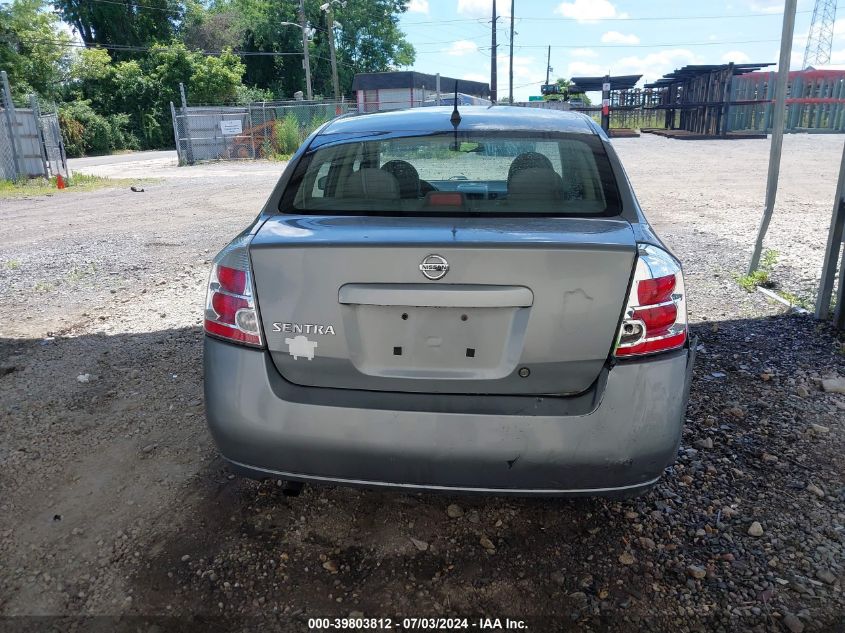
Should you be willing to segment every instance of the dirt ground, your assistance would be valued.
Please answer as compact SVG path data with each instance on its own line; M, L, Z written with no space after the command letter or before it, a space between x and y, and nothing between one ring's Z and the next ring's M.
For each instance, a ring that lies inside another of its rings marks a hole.
M761 214L768 152L767 141L682 141L646 136L614 141L652 224L685 264L691 323L700 345L680 458L654 490L636 500L540 500L405 494L310 486L298 498L285 497L277 486L234 478L217 455L204 426L200 318L210 258L255 216L284 165L277 163L231 163L178 168L168 156L79 166L97 175L152 178L140 193L119 189L0 201L0 556L0 630L308 630L309 617L390 617L399 629L404 617L442 616L487 617L525 618L531 631L845 631L845 396L823 392L820 379L845 373L842 335L738 285ZM771 275L775 286L802 301L814 300L843 142L842 136L787 135L777 210L766 245L778 253ZM760 536L748 532L759 521Z

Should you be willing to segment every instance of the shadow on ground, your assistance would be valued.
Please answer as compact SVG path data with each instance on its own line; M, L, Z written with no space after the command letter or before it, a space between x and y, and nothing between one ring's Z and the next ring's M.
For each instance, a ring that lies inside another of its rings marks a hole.
M117 610L127 616L174 615L158 626L307 630L309 617L392 617L395 624L405 617L528 617L532 630L781 631L790 617L810 630L839 630L845 610L845 565L843 428L836 398L821 392L816 379L832 373L845 374L841 342L833 331L807 317L781 316L762 319L703 323L692 327L700 345L684 436L677 461L654 490L634 500L548 500L404 494L331 487L309 487L297 498L285 497L275 482L254 482L233 477L209 445L196 402L201 392L200 331L191 329L122 336L86 336L45 342L1 340L0 350L22 366L0 379L0 410L14 418L35 420L32 430L0 429L9 442L0 457L22 479L38 471L37 461L50 461L57 440L74 432L104 448L137 429L122 477L148 478L147 517L128 543L105 554L109 564L127 579L133 600ZM174 460L184 467L184 484L157 492L155 478L172 471ZM85 365L96 378L83 391L68 363ZM2 588L19 594L26 589L26 576L7 573ZM66 614L85 613L90 604L72 595L59 609ZM76 505L80 522L99 507L95 498ZM753 521L761 523L763 537L747 534ZM807 491L810 484L820 487L822 496ZM63 471L46 469L47 480ZM83 456L70 454L69 468Z

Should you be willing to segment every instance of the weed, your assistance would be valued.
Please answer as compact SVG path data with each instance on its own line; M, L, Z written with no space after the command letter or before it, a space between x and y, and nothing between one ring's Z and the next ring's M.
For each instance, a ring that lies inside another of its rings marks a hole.
M773 268L777 264L778 256L778 252L771 249L766 249L762 255L759 268L749 274L736 276L736 280L739 286L749 292L753 292L758 286L767 287L771 286L770 276Z
M10 260L6 262L6 264L7 268L11 270L18 270L20 267L20 262L16 260Z

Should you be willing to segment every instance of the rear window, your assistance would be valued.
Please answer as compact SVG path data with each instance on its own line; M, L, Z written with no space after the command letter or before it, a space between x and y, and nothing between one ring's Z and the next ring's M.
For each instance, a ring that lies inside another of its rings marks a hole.
M427 135L330 141L330 134L323 137L321 147L306 154L300 163L281 201L280 210L290 213L377 215L550 215L555 216L618 215L620 208L615 180L604 148L597 136L588 134L458 132Z

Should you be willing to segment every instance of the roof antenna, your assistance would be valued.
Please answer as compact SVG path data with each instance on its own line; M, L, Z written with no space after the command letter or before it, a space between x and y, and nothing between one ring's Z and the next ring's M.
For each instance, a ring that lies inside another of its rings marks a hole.
M450 118L452 125L457 128L461 121L461 116L458 110L458 83L456 79L455 83L454 98L454 108Z
M458 83L456 79L455 83L454 100L454 107L450 119L450 121L454 129L454 142L453 151L460 151L460 145L458 141L458 126L461 121L461 116L458 110Z

